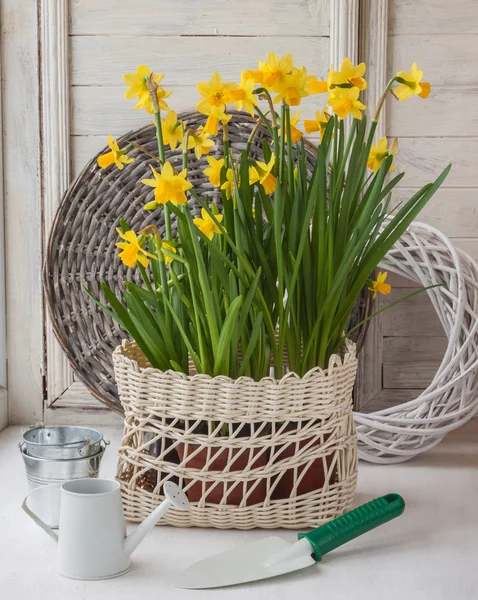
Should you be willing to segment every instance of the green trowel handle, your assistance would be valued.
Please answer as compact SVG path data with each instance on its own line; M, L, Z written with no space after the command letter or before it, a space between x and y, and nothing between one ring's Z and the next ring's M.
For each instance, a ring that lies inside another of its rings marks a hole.
M391 493L367 503L310 532L297 534L299 539L306 538L313 547L316 560L320 561L323 555L375 528L401 515L405 507L405 502L400 495Z

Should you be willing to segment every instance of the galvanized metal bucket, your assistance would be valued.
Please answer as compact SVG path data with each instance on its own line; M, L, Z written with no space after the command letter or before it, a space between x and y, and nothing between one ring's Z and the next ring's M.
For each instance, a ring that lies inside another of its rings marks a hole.
M101 443L103 439L103 435L97 430L84 427L70 426L55 426L47 427L40 425L31 428L23 434L23 439L27 455L40 458L64 460L97 455L101 450Z
M100 450L96 455L69 459L52 459L30 456L27 451L25 442L19 445L25 466L29 492L35 490L30 499L30 504L35 513L52 528L58 528L60 508L60 495L59 490L62 483L73 479L98 478L101 461L107 444L103 439L100 443Z

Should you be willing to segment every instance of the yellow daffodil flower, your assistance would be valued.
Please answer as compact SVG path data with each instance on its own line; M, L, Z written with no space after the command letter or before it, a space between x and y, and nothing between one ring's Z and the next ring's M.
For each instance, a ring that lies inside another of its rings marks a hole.
M224 112L221 118L216 117L212 115L209 115L203 130L210 135L217 135L218 131L219 122L221 121L224 126L233 116Z
M331 117L330 113L327 113L325 108L323 108L322 111L316 111L316 120L304 120L304 126L306 133L310 134L319 131L320 133L320 140L321 142L326 129L327 124Z
M162 132L163 137L163 141L165 145L169 145L173 151L182 140L182 130L181 123L178 121L177 114L174 110L170 110L166 115L165 119L161 120Z
M258 65L259 69L254 71L246 71L246 77L252 78L253 81L260 84L267 89L277 91L277 86L280 85L285 77L292 72L294 65L291 54L286 54L280 59L274 52L270 52L265 62L258 61Z
M209 139L210 134L206 132L204 128L202 126L197 130L189 132L188 141L188 150L195 148L194 149L196 157L199 160L203 154L208 154L215 143L213 139Z
M204 128L209 135L217 135L219 122L226 123L230 120L231 116L226 113L226 105L241 100L244 95L243 91L238 89L238 85L233 82L224 82L220 74L216 72L214 72L209 82L198 83L197 88L202 97L196 107L199 112L208 116L206 124Z
M129 86L125 93L125 98L129 99L138 98L138 102L134 109L137 110L144 108L148 113L153 114L154 112L153 104L148 90L147 81L151 74L150 68L142 65L137 68L137 72L123 75L123 79ZM165 110L170 110L164 99L170 96L172 92L165 90L158 85L164 77L164 74L153 74L152 78L154 83L158 86L156 92L160 109Z
M202 208L201 213L201 218L196 218L193 220L194 224L198 227L203 234L211 240L215 234L221 234L222 232L214 221L204 208ZM223 215L214 215L217 222L221 223L223 219Z
M417 63L413 63L409 72L400 71L395 76L400 79L398 87L393 90L394 95L401 101L404 101L413 95L417 95L422 98L426 98L429 96L431 89L430 83L421 81L423 76L423 71L418 69Z
M155 189L154 195L156 205L163 205L169 202L177 206L186 202L187 198L185 192L193 187L191 183L186 179L187 173L186 169L182 170L179 174L176 175L173 168L169 162L165 162L160 174L151 165L151 167L155 179L143 179L141 183ZM145 208L148 210L158 207L149 202Z
M241 71L241 77L239 86L239 90L237 92L239 98L236 102L236 106L237 110L244 110L254 117L254 108L258 103L257 97L253 94L254 86L254 80L246 75L245 71Z
M387 138L383 137L378 141L376 145L371 148L367 164L367 167L376 173L379 169L383 161L390 156L396 156L398 149L398 139L396 138L393 140L389 148L387 148ZM389 171L396 170L393 162L390 167Z
M294 117L291 115L290 123L291 129L291 138L294 143L298 142L304 134L295 126L298 124L302 110L299 110ZM287 140L287 131L285 131L285 140ZM282 133L282 129L279 129L279 135L283 134Z
M376 299L377 293L381 293L382 295L386 295L390 294L392 288L390 284L385 283L388 273L386 272L379 272L377 276L377 281L371 281L371 285L367 288L373 292L373 299Z
M133 163L134 159L127 156L125 150L120 150L117 141L113 139L111 133L108 137L108 145L111 151L104 154L97 158L97 162L99 167L103 169L108 167L114 163L118 169L122 170L126 164Z
M209 179L210 183L216 187L220 186L221 175L221 171L224 165L225 159L217 159L208 156L207 161L210 166L202 171Z
M173 258L165 254L164 255L164 250L166 250L172 253L176 254L177 252L176 248L169 244L169 243L162 241L161 244L161 249L164 256L164 260L165 264L171 263L173 260Z
M197 110L203 114L210 115L221 120L225 113L225 106L240 99L241 94L238 91L238 85L233 82L224 82L221 76L218 72L214 72L209 82L202 82L197 84L197 88L202 97L196 106Z
M221 185L221 189L225 191L227 200L230 200L231 196L232 196L234 188L234 179L233 172L231 168L228 168L226 174L226 181Z
M345 119L350 114L357 119L361 120L362 116L360 111L365 109L366 107L359 99L360 90L357 87L347 88L336 87L330 91L328 103L332 108L335 114L337 114L341 119Z
M303 98L309 95L309 82L306 69L303 66L297 69L293 69L292 73L285 75L280 82L276 85L274 91L278 92L277 93L272 102L277 103L282 100L290 106L298 106Z
M263 186L265 193L269 195L273 193L275 189L276 185L276 177L272 174L272 170L274 166L275 162L275 157L273 153L268 163L256 161L254 167L251 168L255 171L255 176L253 176L250 182L254 183L258 181Z
M322 81L324 80L318 80L316 76L312 75L307 77L307 84L309 93L312 95L320 94L328 92L330 89L330 80Z
M143 267L147 268L149 264L148 258L157 259L154 255L149 253L142 248L136 233L132 229L124 233L118 228L116 230L118 234L125 242L120 242L115 245L123 250L119 255L122 262L127 266L131 268L135 267L138 261Z
M366 70L366 64L363 62L355 66L352 63L350 59L345 58L342 63L340 70L336 72L332 71L330 75L330 80L331 86L338 86L349 85L353 87L357 87L359 90L363 90L367 88L367 83L363 76Z

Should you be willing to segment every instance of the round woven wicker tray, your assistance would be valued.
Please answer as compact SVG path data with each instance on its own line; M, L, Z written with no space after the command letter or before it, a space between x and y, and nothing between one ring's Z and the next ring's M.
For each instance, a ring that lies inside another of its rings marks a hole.
M115 246L119 238L115 230L121 217L136 231L153 222L163 234L164 225L160 211L149 212L142 210L143 205L152 200L153 190L142 184L141 179L151 176L150 165L157 165L153 158L138 149L128 153L136 160L121 171L115 168L99 169L96 158L109 148L105 148L91 160L67 191L60 205L50 234L44 270L44 287L55 334L79 379L85 384L94 396L117 412L122 413L114 377L112 354L124 337L124 333L84 292L86 286L95 296L103 298L99 282L106 281L112 290L119 294L125 280L135 280L137 273L121 264ZM244 147L256 122L246 113L234 112L229 125L230 147L235 158ZM208 166L205 155L198 161L191 152L188 177L199 196L207 195L220 205L221 198L218 190L211 185L202 171ZM134 142L156 156L157 144L154 125L149 125L125 135L118 140L120 147ZM269 137L267 129L261 127L251 147L251 157L262 161L262 140ZM370 311L370 294L366 293L358 304L352 320L357 323ZM179 115L192 129L204 125L206 117L194 111ZM166 158L174 167L181 168L181 150L166 150ZM306 141L310 170L314 164L315 147ZM222 144L219 136L216 144L209 156L222 157ZM193 198L189 202L194 214L201 211Z

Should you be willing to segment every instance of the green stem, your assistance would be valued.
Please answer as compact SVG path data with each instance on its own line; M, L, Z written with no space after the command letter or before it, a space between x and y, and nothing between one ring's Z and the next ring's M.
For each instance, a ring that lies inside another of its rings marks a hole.
M284 107L285 111L286 129L284 129L284 134L286 131L287 139L287 152L288 154L287 159L289 186L290 199L293 201L294 197L294 166L292 150L292 139L290 117L290 110L289 106L285 104Z
M164 142L162 133L161 118L161 114L159 109L154 115L158 145L158 149L161 166L160 167L160 171L165 162L165 155ZM164 215L165 225L166 239L171 242L172 239L172 233L170 211L169 205L165 204L164 207Z

